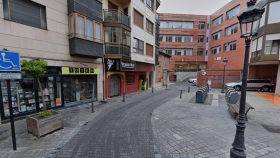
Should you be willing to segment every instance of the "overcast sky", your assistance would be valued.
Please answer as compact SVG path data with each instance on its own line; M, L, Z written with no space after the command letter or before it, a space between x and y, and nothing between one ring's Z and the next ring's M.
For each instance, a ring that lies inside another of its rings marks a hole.
M225 5L226 4L232 0L161 0L161 4L158 10L156 11L159 13L167 13L186 14L194 14L205 15L209 15L213 13L218 9Z

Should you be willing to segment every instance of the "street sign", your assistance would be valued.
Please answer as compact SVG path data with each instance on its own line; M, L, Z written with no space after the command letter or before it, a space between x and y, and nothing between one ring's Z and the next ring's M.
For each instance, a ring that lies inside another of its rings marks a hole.
M4 51L0 51L0 71L21 71L20 58L20 57L19 53Z
M23 76L19 73L0 73L0 79L6 80L17 79L21 79L22 77Z

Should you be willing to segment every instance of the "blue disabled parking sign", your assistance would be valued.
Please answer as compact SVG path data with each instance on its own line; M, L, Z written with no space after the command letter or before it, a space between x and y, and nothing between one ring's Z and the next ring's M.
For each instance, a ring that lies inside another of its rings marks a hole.
M20 54L15 52L1 51L0 52L0 71L19 71L21 70L20 59Z

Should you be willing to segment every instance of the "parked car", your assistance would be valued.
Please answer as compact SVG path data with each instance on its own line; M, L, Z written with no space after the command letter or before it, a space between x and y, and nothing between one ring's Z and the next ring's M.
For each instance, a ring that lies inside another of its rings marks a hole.
M196 78L193 82L193 85L196 86L197 84L197 80Z
M272 84L271 80L265 79L247 79L247 90L264 90L262 91L267 92L274 87L274 84ZM236 88L235 89L236 91L240 91L241 89L242 84L242 80L240 80L236 82L226 83L225 86L230 87Z
M193 81L197 79L198 78L189 78L188 82L192 83Z

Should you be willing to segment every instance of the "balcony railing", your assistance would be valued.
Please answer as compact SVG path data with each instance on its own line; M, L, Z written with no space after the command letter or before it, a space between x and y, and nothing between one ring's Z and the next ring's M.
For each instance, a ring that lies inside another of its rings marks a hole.
M156 22L159 26L160 24L160 22L158 13L156 13Z
M105 11L104 9L104 22L112 22L121 23L129 27L131 27L130 20L130 16L129 16L125 13L122 11L118 10L114 10L110 9L111 10L106 9Z
M131 47L126 45L120 44L105 44L105 55L119 55L126 56L130 57L131 56L130 49L131 51Z

